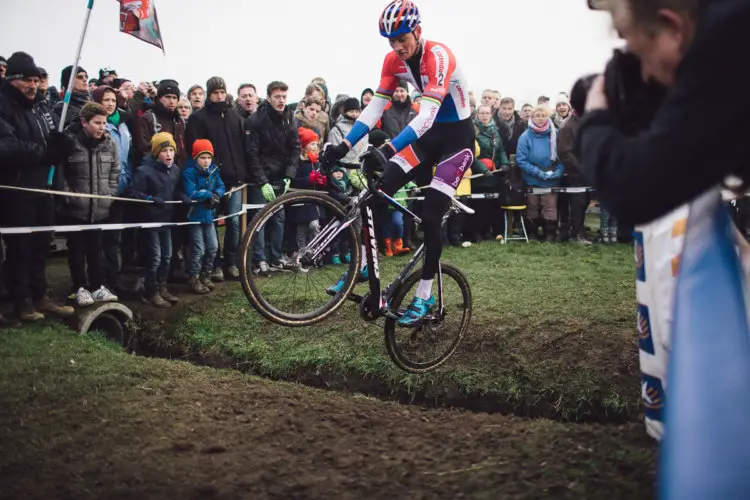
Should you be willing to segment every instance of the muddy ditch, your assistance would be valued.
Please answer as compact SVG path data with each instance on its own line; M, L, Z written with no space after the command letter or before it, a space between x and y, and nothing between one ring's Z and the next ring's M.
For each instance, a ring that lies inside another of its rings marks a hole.
M256 363L215 352L201 352L169 335L171 324L179 320L180 314L163 316L157 320L144 318L136 309L133 320L126 323L127 337L124 344L128 351L140 356L187 361L197 365L221 369L230 369L271 380L293 382L320 389L362 395L388 401L431 408L457 408L474 412L497 413L528 418L544 418L560 422L620 424L637 421L641 418L640 412L624 411L620 408L608 405L605 400L597 399L584 400L571 404L571 400L555 390L532 394L525 398L505 398L497 394L472 393L447 380L439 380L428 386L420 388L408 388L372 375L312 365L302 365L292 372L280 376L270 375Z

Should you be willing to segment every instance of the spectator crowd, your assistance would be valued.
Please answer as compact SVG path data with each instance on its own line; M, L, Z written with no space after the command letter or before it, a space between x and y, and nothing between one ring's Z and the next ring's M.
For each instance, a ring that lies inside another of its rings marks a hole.
M378 146L396 137L417 114L421 98L418 90L401 81L376 128L353 148L331 172L321 172L318 155L324 143L340 144L375 93L369 87L353 96L340 94L331 99L325 79L313 78L299 102L288 103L288 86L280 80L269 83L261 94L253 83L241 84L232 97L223 77L211 77L204 85L192 85L185 91L175 79L135 83L104 67L94 80L83 67L76 68L66 114L63 99L74 68L69 66L61 71L59 91L50 84L50 74L27 53L17 52L0 62L0 184L2 188L0 227L18 227L188 221L194 224L143 229L67 232L67 254L71 283L69 299L80 307L113 300L133 292L121 282L122 273L142 273L141 299L154 307L168 308L180 300L167 288L169 283L187 281L193 294L209 294L217 281L240 279L237 258L241 232L242 190L246 188L248 204L263 204L292 189L327 189L337 183L336 196L354 195L365 187L357 169L359 157L370 144ZM483 240L502 240L505 229L502 206L520 207L530 237L550 242L571 241L589 246L583 222L591 193L526 193L524 188L575 187L585 186L574 147L579 122L564 92L557 96L553 108L549 98L541 95L536 104L520 103L494 90L484 90L479 97L469 93L476 133L475 161L459 187L457 195L492 194L467 201L478 214L472 217L453 216L444 227L445 242L462 248ZM73 316L73 307L56 303L49 295L44 268L52 233L4 234L4 282L20 321L41 321L45 315ZM252 253L253 272L265 276L285 270L288 253L315 236L325 215L304 207L273 215ZM417 226L384 204L376 212L380 251L386 256L409 254L418 242ZM417 184L409 183L395 197L417 214L420 210ZM617 221L603 210L599 241L617 242ZM332 248L329 260L333 266L349 260L348 248ZM224 230L220 241L216 219L222 215ZM54 196L39 189L63 192ZM57 132L62 119L65 131Z

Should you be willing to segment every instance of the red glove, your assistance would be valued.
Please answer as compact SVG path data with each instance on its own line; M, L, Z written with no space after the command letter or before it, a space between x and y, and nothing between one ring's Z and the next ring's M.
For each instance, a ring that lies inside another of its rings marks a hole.
M326 176L319 171L313 170L310 175L309 178L310 183L314 185L326 186L328 181Z

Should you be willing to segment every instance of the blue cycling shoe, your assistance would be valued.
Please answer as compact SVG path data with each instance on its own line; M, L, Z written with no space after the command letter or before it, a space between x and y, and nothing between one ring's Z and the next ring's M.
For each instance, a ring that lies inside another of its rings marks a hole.
M348 271L339 279L337 283L327 289L326 293L334 296L341 292L345 287L348 276ZM368 266L365 266L359 273L357 283L361 283L366 281L369 279Z
M406 311L398 322L400 326L408 327L413 326L421 322L430 310L435 306L436 302L434 296L430 296L430 298L426 300L416 297L415 296Z

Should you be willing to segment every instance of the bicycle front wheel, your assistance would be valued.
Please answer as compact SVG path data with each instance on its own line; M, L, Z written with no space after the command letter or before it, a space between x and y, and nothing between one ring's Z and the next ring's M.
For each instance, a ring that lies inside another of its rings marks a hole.
M385 324L385 339L387 351L394 363L401 369L409 373L425 373L433 370L444 364L455 351L470 325L472 309L472 297L468 280L458 268L445 262L441 266L442 280L434 279L432 294L438 302L428 314L420 325L413 327L400 327L395 319L387 318ZM394 294L389 305L392 312L405 312L421 278L421 270L417 270L408 276ZM442 288L443 306L441 311L439 297L441 280Z
M295 191L281 196L258 211L249 223L240 248L241 281L243 290L251 304L262 316L277 324L294 327L307 326L326 319L340 307L355 286L361 254L358 236L342 205L326 194L312 191ZM338 283L337 291L329 291L330 287Z

